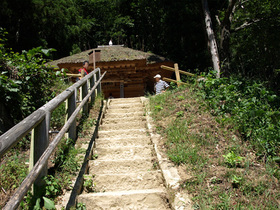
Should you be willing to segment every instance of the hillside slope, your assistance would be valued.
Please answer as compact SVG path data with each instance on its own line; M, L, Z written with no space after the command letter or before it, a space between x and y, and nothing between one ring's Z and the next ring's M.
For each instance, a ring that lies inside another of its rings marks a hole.
M260 159L249 142L242 141L242 137L231 120L229 114L226 119L224 116L212 116L212 111L193 86L189 86L173 90L157 96L150 97L150 106L152 110L152 115L157 126L157 130L163 137L162 146L171 160L182 169L181 176L186 178L181 184L181 188L187 191L191 194L195 209L280 209L280 188L279 181L276 177L279 168L277 164L264 158Z

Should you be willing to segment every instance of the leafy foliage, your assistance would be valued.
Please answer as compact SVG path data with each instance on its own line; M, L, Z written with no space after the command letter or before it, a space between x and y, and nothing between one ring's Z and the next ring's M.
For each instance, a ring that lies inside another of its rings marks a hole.
M12 51L4 47L5 37L2 35L6 33L0 31L2 37L0 47L0 84L1 106L5 111L6 118L12 119L11 124L17 122L30 114L38 108L43 105L55 95L50 88L54 83L56 77L50 69L48 69L43 65L46 61L45 56L48 56L54 49L44 49L40 47L35 48L28 51L24 51L20 54ZM5 121L5 118L0 120Z
M52 176L53 175L48 175L48 176L44 178L45 182L46 182L46 186L45 188L46 192L45 195L49 198L53 198L62 193L62 189L58 179Z
M279 155L280 149L280 132L279 134L280 122L279 97L272 91L266 88L265 84L259 81L240 77L233 76L228 78L214 79L210 77L201 85L202 89L201 95L207 100L211 109L213 115L221 115L223 120L233 120L241 135L243 136L244 140L250 140L258 152L258 156L274 156ZM230 114L230 117L226 114Z
M14 155L6 159L7 163L8 164L4 164L0 165L1 176L0 177L1 186L2 188L7 190L10 189L16 189L21 183L26 176L28 172L28 166L24 164L21 163L24 162L25 162L27 158L17 154Z
M241 164L241 162L243 158L235 154L236 153L232 151L228 153L229 154L223 155L223 156L226 164L230 167L234 167Z

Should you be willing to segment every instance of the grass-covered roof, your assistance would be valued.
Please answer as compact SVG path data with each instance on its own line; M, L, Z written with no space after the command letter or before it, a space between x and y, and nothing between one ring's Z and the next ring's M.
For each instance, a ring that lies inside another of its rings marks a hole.
M146 59L148 64L156 63L166 61L166 59L165 58L152 53L140 51L125 47L119 46L106 46L104 47L95 48L101 51L101 58L100 62L107 62L122 61L126 61L139 60ZM89 60L89 53L95 49L91 49L82 52L53 61L48 63L52 66L57 66L58 64L67 63L81 63L85 60Z

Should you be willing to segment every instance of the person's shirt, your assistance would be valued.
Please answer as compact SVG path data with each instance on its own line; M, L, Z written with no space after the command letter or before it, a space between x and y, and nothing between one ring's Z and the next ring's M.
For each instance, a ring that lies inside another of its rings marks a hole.
M78 70L81 75L81 71L84 70L85 75L88 75L88 73L86 69L84 68L82 68Z
M166 81L160 80L155 84L155 87L156 95L162 93L162 91L163 91L170 86L165 82Z

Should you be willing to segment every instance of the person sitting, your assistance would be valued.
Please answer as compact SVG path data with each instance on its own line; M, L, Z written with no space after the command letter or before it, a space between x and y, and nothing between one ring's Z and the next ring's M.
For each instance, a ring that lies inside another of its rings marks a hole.
M166 91L169 87L168 83L164 82L166 81L161 80L161 75L158 74L154 77L156 81L154 88L154 89L156 93L156 95L160 94Z

